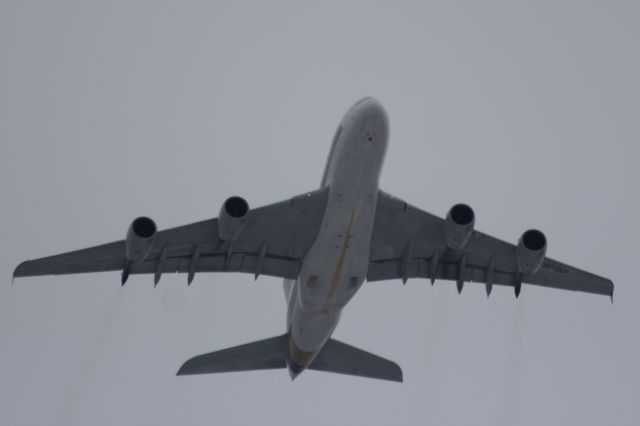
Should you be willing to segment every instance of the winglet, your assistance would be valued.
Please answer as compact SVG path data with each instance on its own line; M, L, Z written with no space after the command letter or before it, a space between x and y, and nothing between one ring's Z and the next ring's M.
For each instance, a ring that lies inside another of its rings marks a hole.
M610 297L611 303L613 306L613 299L614 291L614 287L613 283L610 284L612 285L611 290Z

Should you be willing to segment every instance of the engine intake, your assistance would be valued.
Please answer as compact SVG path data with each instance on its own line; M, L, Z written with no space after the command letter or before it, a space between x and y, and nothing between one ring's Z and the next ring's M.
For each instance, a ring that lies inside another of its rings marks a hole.
M531 229L524 232L518 242L516 250L517 254L517 261L518 271L522 274L535 274L542 265L546 254L547 243L545 235L540 231L535 229Z
M467 243L472 234L475 222L475 215L473 209L469 206L465 204L455 204L449 211L445 219L444 226L445 242L448 247L455 250L462 249Z
M249 206L245 199L238 196L232 196L225 201L222 206L218 218L218 235L223 241L232 242L238 238L246 224L249 211Z
M125 240L125 252L127 259L133 262L140 262L144 261L151 251L154 243L157 230L155 222L151 219L147 217L139 217L134 219L129 228Z

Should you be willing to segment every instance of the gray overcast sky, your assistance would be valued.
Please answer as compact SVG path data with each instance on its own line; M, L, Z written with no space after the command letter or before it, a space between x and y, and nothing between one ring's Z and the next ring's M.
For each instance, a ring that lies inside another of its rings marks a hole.
M608 1L315 3L174 2L2 1L0 5L0 196L2 200L0 262L6 283L0 283L0 424L11 425L307 424L638 425L640 380L638 244L640 109L640 3ZM227 195L241 194L255 207L318 187L334 128L347 108L364 94L377 97L389 111L391 135L382 188L440 216L455 202L464 201L475 207L478 228L514 243L523 230L535 226L547 232L550 256L612 278L617 286L614 306L604 297L524 286L517 302L511 289L496 288L488 301L481 286L468 284L460 297L451 283L418 281L367 284L346 309L335 337L399 362L405 373L404 385L308 371L292 384L284 371L174 378L180 364L193 355L278 334L284 330L285 308L280 280L239 275L199 275L190 289L184 276L165 276L155 290L150 276L132 277L123 290L117 273L23 279L10 286L10 273L20 261L122 238L132 218L148 213L162 229L214 216Z

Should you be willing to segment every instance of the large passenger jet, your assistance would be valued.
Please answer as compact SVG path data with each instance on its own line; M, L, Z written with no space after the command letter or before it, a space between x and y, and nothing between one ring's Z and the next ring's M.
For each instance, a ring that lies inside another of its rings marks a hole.
M544 233L534 229L526 230L515 245L474 230L475 213L467 204L454 204L443 219L423 211L379 189L378 183L388 144L389 126L386 112L378 101L368 97L358 101L347 112L337 128L319 189L273 204L252 210L243 198L234 195L222 203L218 218L160 231L149 217L133 219L124 240L76 251L21 263L14 272L14 277L111 271L120 270L122 286L131 274L154 274L154 287L164 272L186 272L189 285L197 272L242 272L283 278L287 308L285 333L275 337L194 357L183 364L177 375L287 368L292 380L306 369L325 371L402 382L402 372L398 364L331 338L344 308L365 282L415 278L454 281L460 293L466 282L483 283L488 297L495 285L512 287L517 298L524 283L546 287L612 296L614 287L611 281L546 257L547 241Z

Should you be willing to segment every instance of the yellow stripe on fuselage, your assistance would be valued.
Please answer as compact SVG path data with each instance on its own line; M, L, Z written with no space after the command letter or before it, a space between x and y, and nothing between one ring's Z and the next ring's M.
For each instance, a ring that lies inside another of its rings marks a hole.
M352 237L351 232L355 219L355 207L352 209L350 222L347 229L344 240L342 244L340 254L332 278L330 286L324 305L325 311L334 298L344 265L346 258L347 251L350 247L349 243L350 243Z

